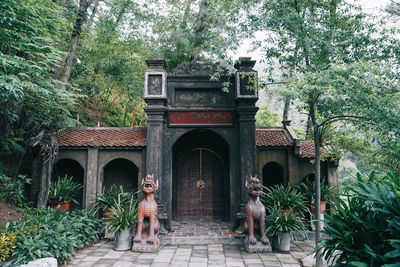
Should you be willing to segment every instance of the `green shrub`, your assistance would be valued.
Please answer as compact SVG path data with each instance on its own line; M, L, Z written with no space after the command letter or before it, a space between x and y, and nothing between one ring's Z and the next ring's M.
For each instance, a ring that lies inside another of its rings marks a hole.
M30 178L23 175L19 175L14 179L4 174L0 174L0 202L8 203L13 204L19 207L24 207L27 205L26 200L24 193L25 186L31 182Z
M10 223L3 228L1 232L8 233L8 235L15 234L16 238L16 247L12 253L12 260L8 262L5 266L15 266L26 263L37 258L50 257L54 257L61 260L71 259L74 254L74 250L96 242L99 238L102 225L100 220L89 214L83 211L73 211L69 213L62 211L58 211L55 209L48 208L46 209L38 209L31 215L26 216L22 221Z
M337 263L333 266L396 266L400 261L400 178L391 172L382 178L378 177L373 171L368 178L363 178L359 173L357 176L357 182L346 187L345 190L347 201L339 200L339 204L336 209L331 209L331 215L326 215L325 220L325 228L324 232L329 238L320 242L317 247L324 255L325 259L335 259Z

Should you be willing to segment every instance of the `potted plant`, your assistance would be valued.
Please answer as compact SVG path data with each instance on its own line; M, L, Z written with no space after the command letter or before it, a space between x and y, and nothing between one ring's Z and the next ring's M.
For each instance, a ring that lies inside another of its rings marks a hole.
M270 214L266 218L266 233L271 236L271 241L272 248L281 251L286 252L290 251L290 240L294 237L295 233L300 232L300 233L305 231L305 226L302 218L299 213L292 210L288 213L284 212L283 213L279 207L273 207L269 209Z
M311 213L314 213L315 191L315 181L312 181L307 179L298 185L297 188L303 197L303 198L309 207ZM337 195L337 191L334 187L330 186L326 183L324 177L321 181L320 192L321 199L320 206L320 212L321 214L325 212L326 206L327 201L328 201L333 198Z
M73 176L69 177L66 175L62 178L58 177L57 181L51 183L49 194L48 202L50 207L54 208L58 207L58 210L62 210L69 211L70 202L71 200L78 204L78 202L72 197L75 195L76 191L80 189L82 185L73 181Z
M298 191L291 187L285 187L282 185L278 185L271 187L264 187L264 194L261 195L261 200L267 208L276 207L288 214L292 211L299 212L305 211L306 207L303 200L303 197Z
M112 207L116 205L120 202L124 204L128 204L132 196L132 192L124 192L122 185L121 187L120 185L119 189L114 185L113 184L107 192L104 186L102 192L96 199L93 208L94 213L97 214L101 213L102 214L106 216L104 217L112 217L113 215L113 209Z
M117 201L112 207L112 216L107 218L106 217L107 227L108 230L114 230L115 234L114 245L114 250L122 251L123 250L130 250L132 247L132 243L133 235L132 230L133 226L137 224L137 200L134 196L134 194L130 194L130 199L128 203L125 202L125 196L122 194L118 194Z

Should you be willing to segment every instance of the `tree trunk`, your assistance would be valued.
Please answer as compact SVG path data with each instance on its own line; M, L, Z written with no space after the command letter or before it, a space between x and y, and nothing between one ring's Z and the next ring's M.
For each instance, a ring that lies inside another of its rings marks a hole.
M320 212L320 201L321 203L320 194L320 186L321 174L320 169L321 171L320 164L320 145L319 130L319 126L316 120L316 112L313 103L310 107L310 114L312 127L313 129L315 153L315 200L314 205L315 211L315 244L317 245L321 238L320 219L321 219ZM315 267L321 267L321 255L318 251L316 255L316 260Z
M290 107L290 99L288 98L285 99L283 114L283 121L288 120Z
M204 15L208 2L208 0L202 0L200 4L200 6L197 18L195 30L194 39L194 49L191 58L191 63L197 62L199 58L200 54L200 47L201 45L200 36L205 27Z
M305 132L306 138L309 138L310 137L311 129L310 131L311 127L311 120L309 115L308 114L307 120Z
M39 170L35 172L38 177L31 177L37 180L39 185L37 198L37 202L36 206L39 208L44 207L47 203L51 181L51 177L52 173L53 165L58 152L58 146L57 141L56 134L47 130L42 130L37 136L32 138L30 142L31 146L39 146L39 159L34 161L35 166L32 167Z
M100 1L101 0L95 0L95 1L90 17L88 23L87 28L90 28L92 23L93 23L95 16L97 12Z
M74 26L69 45L69 51L67 56L63 62L59 66L55 73L55 78L62 82L62 83L58 89L65 90L66 86L66 83L68 83L71 72L72 65L75 58L77 45L82 31L83 24L85 23L87 16L87 10L91 3L91 0L80 0L79 5L79 10Z

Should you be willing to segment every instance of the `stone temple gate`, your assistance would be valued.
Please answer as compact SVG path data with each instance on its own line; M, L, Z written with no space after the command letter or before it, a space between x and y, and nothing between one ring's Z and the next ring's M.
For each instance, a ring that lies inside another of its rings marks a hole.
M64 175L70 172L79 173L77 178L84 186L77 199L82 199L82 206L88 208L104 186L107 188L113 184L121 185L127 190L136 192L140 180L147 173L154 173L161 185L156 197L159 206L161 218L169 229L171 220L228 220L234 225L242 216L243 207L247 200L247 196L244 190L245 179L250 175L257 175L267 187L275 184L294 185L314 172L310 160L315 156L312 142L299 140L291 129L289 121L284 121L282 127L255 129L256 102L258 98L257 91L247 89L258 73L253 70L255 62L248 58L242 58L234 65L237 70L235 75L223 78L220 82L210 81L210 71L203 67L186 65L170 73L166 73L166 61L161 59L147 59L148 69L145 73L144 98L147 103L146 111L148 118L147 128L90 127L69 128L61 132L58 137L59 146L58 171L55 175ZM328 161L322 164L322 175L326 177L330 184L337 185L337 163ZM222 81L229 81L229 91L225 93L222 89ZM63 162L77 166L73 168L64 167Z

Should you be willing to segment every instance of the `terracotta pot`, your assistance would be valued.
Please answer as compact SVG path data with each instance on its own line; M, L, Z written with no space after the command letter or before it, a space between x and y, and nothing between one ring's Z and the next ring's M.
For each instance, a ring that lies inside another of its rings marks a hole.
M288 216L290 214L291 210L292 209L285 209L283 210Z
M106 211L104 215L105 215L105 217L109 218L113 218L113 213L115 212L111 209L107 209L109 208L105 209L105 211Z
M57 208L55 207L59 206L57 210L59 211L63 210L61 211L68 211L70 206L70 200L69 200L65 202L49 202L49 206L52 208Z
M320 203L320 212L321 214L324 213L324 212L326 208L326 203L327 202L323 201L321 202ZM310 209L311 213L315 214L314 213L314 209L315 211L314 207L314 203L310 203Z

